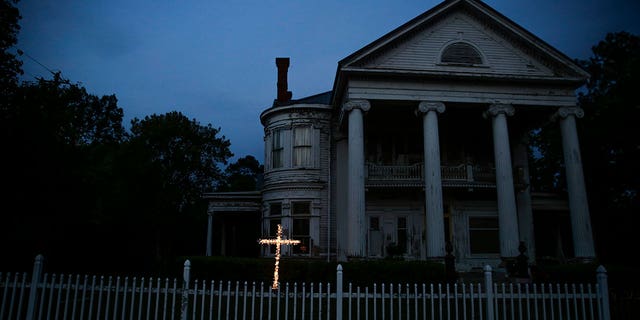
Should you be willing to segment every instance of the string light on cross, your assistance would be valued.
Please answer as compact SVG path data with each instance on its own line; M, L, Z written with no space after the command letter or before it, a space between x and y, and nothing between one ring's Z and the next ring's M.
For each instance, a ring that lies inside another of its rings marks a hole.
M282 237L282 228L279 223L277 226L277 235L276 239L260 239L258 243L265 245L276 245L275 261L274 280L273 279L272 289L276 291L279 287L279 281L278 283L279 275L279 264L281 248L282 245L295 245L300 244L300 240L284 239Z

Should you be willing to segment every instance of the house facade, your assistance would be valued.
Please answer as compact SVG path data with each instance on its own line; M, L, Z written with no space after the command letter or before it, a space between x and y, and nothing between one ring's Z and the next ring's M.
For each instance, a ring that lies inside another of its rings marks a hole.
M283 249L283 254L321 258L330 260L373 259L394 256L418 260L442 260L448 251L455 256L458 269L463 270L512 259L519 255L519 244L523 242L531 259L544 256L594 259L595 253L576 126L583 113L576 105L575 90L583 85L589 75L569 58L481 1L471 0L449 0L443 2L338 62L335 80L331 91L300 99L293 99L287 84L288 58L277 58L278 93L273 105L262 112L260 119L264 126L265 160L264 185L260 194L261 237L275 236L276 225L281 224L288 238L302 240L302 245ZM561 134L568 193L564 197L534 193L529 188L528 155L528 132L549 121L556 122ZM270 248L262 248L261 255L271 255Z

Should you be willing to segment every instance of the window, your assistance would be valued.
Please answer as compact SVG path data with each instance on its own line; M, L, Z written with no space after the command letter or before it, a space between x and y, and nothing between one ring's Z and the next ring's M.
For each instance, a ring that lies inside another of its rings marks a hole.
M469 217L469 227L470 249L471 254L499 254L499 242L498 221L497 217Z
M380 218L379 216L370 216L369 219L369 231L368 235L369 239L368 243L369 247L369 256L375 256L379 257L383 255L384 249L384 237L381 231Z
M379 217L370 217L370 231L380 231L380 224Z
M296 127L293 131L294 135L293 154L293 162L295 167L309 167L313 165L312 156L312 131L310 126L305 126L301 127Z
M283 139L283 129L275 129L272 134L272 155L271 164L272 168L280 168L284 166L283 157L284 152Z
M278 225L281 224L281 219L277 218L273 218L269 220L269 237L272 238L276 238L277 235ZM272 255L276 253L276 246L274 245L269 245L269 251Z
M275 238L277 235L277 231L278 229L277 227L280 223L281 225L281 220L276 218L273 218L269 220L269 236Z
M407 247L407 218L405 217L398 217L397 224L397 236L399 253L403 253L402 254L406 253Z
M292 215L309 215L311 214L310 207L310 202L306 201L295 201L297 202L292 202Z
M297 201L292 203L292 208L293 228L291 236L293 240L301 240L300 244L292 247L292 252L295 254L309 254L312 245L310 235L310 224L311 206L311 202L305 201Z
M272 216L280 216L282 213L282 204L280 203L271 203L270 206L269 211L269 215Z
M467 43L461 42L456 42L446 47L442 53L441 60L442 63L450 64L467 65L479 65L483 64L482 58L479 52L471 45Z
M267 235L270 238L275 238L277 235L277 228L278 224L281 224L282 207L282 203L278 202L274 202L269 204L269 209L267 213L265 218L268 222L269 227ZM271 254L275 254L275 246L271 245L269 247L269 251Z

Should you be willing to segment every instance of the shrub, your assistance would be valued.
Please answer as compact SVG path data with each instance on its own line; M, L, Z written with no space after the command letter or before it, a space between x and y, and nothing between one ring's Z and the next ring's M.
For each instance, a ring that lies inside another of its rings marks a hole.
M420 261L372 260L341 262L343 269L345 287L349 282L356 286L367 286L376 283L392 283L397 284L446 282L444 265L440 263ZM176 268L175 272L181 272L184 259L189 259L191 263L191 279L235 281L260 281L269 282L273 280L274 258L243 258L221 257L198 257L183 257L177 265L180 269ZM337 262L328 262L319 260L299 259L285 257L280 260L280 282L314 283L323 282L335 282Z

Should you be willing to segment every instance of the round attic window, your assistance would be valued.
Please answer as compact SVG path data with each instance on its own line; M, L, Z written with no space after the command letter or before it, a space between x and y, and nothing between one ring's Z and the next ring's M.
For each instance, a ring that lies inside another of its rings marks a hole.
M463 42L456 42L446 47L442 53L441 58L442 63L450 64L473 65L479 65L483 64L482 58L478 50L471 45L467 43Z

